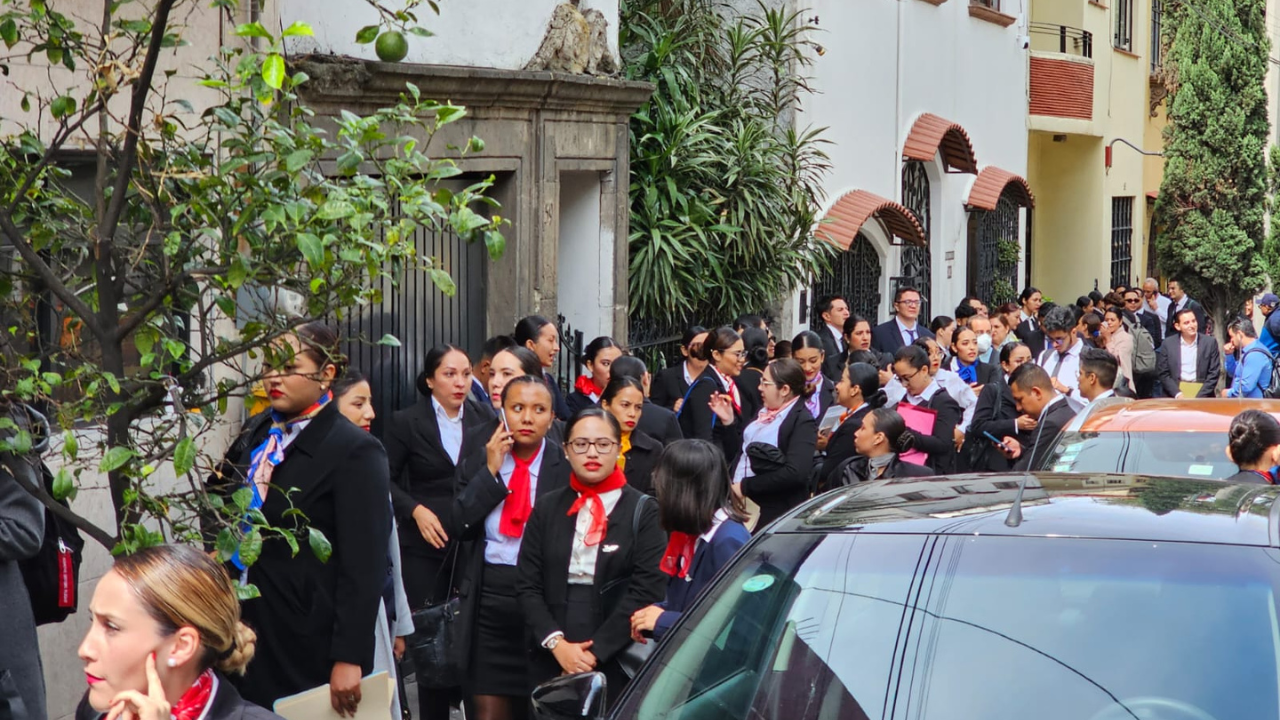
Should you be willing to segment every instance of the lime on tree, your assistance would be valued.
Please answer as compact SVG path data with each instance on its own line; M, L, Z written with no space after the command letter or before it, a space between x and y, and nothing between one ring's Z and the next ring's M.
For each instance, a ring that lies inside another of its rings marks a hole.
M408 50L407 40L402 33L393 30L381 33L376 40L375 48L378 58L385 62L399 62L406 57Z

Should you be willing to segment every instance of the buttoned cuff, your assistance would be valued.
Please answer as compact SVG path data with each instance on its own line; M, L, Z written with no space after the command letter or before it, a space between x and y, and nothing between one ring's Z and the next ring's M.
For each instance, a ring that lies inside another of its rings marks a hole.
M541 645L544 649L551 650L550 646L553 640L564 637L564 633L561 631L556 631L547 636L542 642Z

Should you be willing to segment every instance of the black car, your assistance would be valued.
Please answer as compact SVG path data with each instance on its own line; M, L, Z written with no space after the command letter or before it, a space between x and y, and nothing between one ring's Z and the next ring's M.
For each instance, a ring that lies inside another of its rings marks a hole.
M1280 717L1280 507L1277 487L1149 476L1036 473L1015 510L1021 475L979 475L870 482L818 497L754 538L660 646L608 715L612 720L914 720L1231 720ZM602 718L604 687L597 674L559 678L534 693L539 718Z

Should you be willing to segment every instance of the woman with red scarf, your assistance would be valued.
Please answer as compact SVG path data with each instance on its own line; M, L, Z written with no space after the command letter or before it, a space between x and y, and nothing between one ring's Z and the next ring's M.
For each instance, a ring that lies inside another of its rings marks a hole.
M256 634L240 621L240 608L230 576L216 561L191 546L165 545L146 548L116 559L113 567L98 581L89 608L92 622L78 650L84 664L88 689L75 714L76 720L94 720L103 716L131 720L279 720L276 715L244 700L223 674L242 674L255 653Z
M594 339L583 349L582 360L587 372L577 378L574 391L565 398L571 413L575 413L584 408L598 405L602 395L610 380L610 369L613 361L623 355L622 350L612 338L602 336Z
M741 498L731 492L728 464L719 448L709 442L697 440L680 440L665 448L653 475L663 526L671 537L659 569L669 577L665 600L634 612L631 618L632 639L644 644L650 636L659 642L699 596L721 569L752 536L745 526L746 513Z
M628 679L617 658L631 644L630 617L637 610L661 599L667 577L658 569L668 540L660 525L657 505L641 492L627 485L623 471L616 467L622 434L618 421L604 409L590 407L575 414L567 426L565 450L572 468L571 485L543 498L532 514L519 557L519 590L527 626L537 646L531 660L531 687L559 675L593 671L604 672L612 699L619 696Z
M531 514L553 493L569 486L571 470L561 447L545 440L554 419L554 399L544 379L524 374L505 382L501 392L501 416L479 463L469 459L460 470L458 489L451 514L456 537L463 542L457 562L461 608L453 641L462 675L463 689L468 698L467 717L477 720L512 720L526 717L530 684L526 627L517 591L517 564Z

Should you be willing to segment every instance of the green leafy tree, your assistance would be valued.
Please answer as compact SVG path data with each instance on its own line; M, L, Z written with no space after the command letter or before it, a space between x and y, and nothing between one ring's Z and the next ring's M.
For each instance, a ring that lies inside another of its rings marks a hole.
M793 119L801 98L811 91L802 72L810 64L808 27L798 13L759 5L753 13L733 17L708 0L622 0L620 41L627 78L654 82L657 91L631 120L630 301L634 315L661 322L725 317L764 308L805 281L830 257L831 245L815 236L822 177L829 167L820 129L796 130Z
M238 547L247 561L257 556L264 534L277 533L297 551L300 539L251 515L246 527L247 489L226 500L206 495L203 479L214 469L222 448L204 437L220 426L232 398L245 396L266 364L283 361L271 343L303 320L341 317L355 307L378 302L381 283L412 269L428 271L442 292L454 293L454 282L431 258L420 256L412 237L417 228L450 228L467 240L483 241L495 259L504 251L499 218L482 214L488 180L454 192L435 182L461 174L454 159L430 158L424 152L437 128L465 117L464 107L427 100L409 85L398 103L365 116L349 113L321 122L297 93L308 77L287 68L284 39L312 33L299 22L275 35L258 22L237 26L238 43L221 49L199 72L218 98L200 111L175 95L174 73L157 70L189 30L177 19L235 13L237 0L158 0L147 6L104 0L100 24L87 26L40 0L0 0L0 37L9 51L1 71L15 58L42 58L70 78L53 97L22 87L24 115L5 119L16 131L0 139L0 238L12 252L0 266L0 350L7 360L0 374L0 400L8 407L31 403L47 409L61 458L53 497L73 497L82 482L106 474L117 522L104 528L57 509L105 546L124 552L161 541L199 539L200 522L222 514L217 548L226 556ZM76 192L63 158L72 138L96 148L91 192ZM0 450L22 457L32 446L31 432L8 419L0 423L10 431ZM252 298L294 298L294 317ZM324 558L328 542L313 533L306 541ZM156 481L171 468L178 487ZM484 148L474 138L455 155Z
M1167 229L1157 237L1156 247L1162 272L1183 282L1189 293L1204 304L1221 336L1228 318L1265 283L1268 268L1264 256L1264 217L1267 207L1267 100L1264 85L1269 49L1263 0L1174 0L1164 4L1168 125L1165 131L1165 168L1155 219Z

